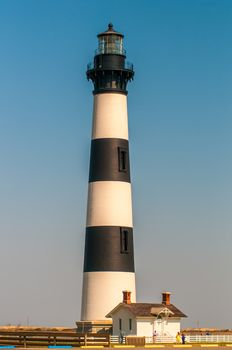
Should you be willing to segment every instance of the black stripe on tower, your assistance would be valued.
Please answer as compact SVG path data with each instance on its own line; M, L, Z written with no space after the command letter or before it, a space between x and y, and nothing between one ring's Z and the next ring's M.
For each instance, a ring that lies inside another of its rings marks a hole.
M84 268L84 272L103 271L110 271L133 272L135 271L134 266L133 239L133 229L128 227L106 226L100 226L98 227L88 227L86 230L85 251Z
M105 138L101 139L96 139L92 140L91 145L90 167L89 176L89 182L102 181L115 181L130 182L130 176L129 153L129 146L128 141L124 139L112 138Z

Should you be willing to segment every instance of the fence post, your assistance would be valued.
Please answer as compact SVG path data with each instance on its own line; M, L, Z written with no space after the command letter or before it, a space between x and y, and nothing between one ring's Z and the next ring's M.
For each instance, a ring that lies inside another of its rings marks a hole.
M87 334L85 334L84 337L84 346L87 346Z
M26 348L26 335L24 335L23 340L24 344L24 348Z

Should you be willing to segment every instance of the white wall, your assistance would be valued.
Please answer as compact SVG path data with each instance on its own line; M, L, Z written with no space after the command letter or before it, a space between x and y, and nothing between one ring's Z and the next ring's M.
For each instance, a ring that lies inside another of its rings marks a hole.
M171 336L176 336L177 332L180 332L180 319L176 318L174 319L164 319L156 320L154 323L154 330L156 330L157 334L161 336L166 336L164 335Z
M122 329L123 335L136 335L136 323L135 318L132 313L125 309L121 308L119 310L115 312L112 319L113 321L113 335L120 335L119 322L120 317L122 321ZM132 320L132 330L129 329L129 321L130 317Z
M153 336L154 328L154 318L146 318L142 319L137 319L137 336L147 336L149 337Z
M139 318L136 319L134 315L128 310L124 309L121 307L114 313L113 318L113 335L120 335L119 324L119 319L122 318L122 327L123 335L132 335L152 337L155 329L158 336L171 336L175 337L178 331L180 333L180 318L168 319L164 319L156 320L155 317ZM129 330L129 321L130 317L132 320L132 331Z

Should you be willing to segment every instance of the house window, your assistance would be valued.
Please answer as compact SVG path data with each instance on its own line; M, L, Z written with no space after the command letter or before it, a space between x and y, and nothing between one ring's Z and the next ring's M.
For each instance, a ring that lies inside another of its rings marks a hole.
M123 319L119 318L119 329L121 332L122 328L122 320Z
M121 228L120 237L121 243L120 241L121 245L121 253L128 253L129 251L129 234L127 229L123 228Z
M129 322L129 329L131 332L132 328L132 319L130 317Z
M127 172L127 149L125 148L118 147L118 155L119 167L119 171L122 172Z

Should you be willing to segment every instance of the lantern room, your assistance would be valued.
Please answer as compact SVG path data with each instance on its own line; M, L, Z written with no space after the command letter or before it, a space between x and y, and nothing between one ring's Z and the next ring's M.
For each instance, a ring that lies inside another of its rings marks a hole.
M124 36L122 34L115 31L111 22L108 26L108 30L102 33L98 34L98 49L96 50L96 54L112 54L125 55L125 51L123 47L123 38Z

